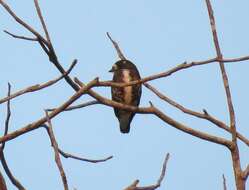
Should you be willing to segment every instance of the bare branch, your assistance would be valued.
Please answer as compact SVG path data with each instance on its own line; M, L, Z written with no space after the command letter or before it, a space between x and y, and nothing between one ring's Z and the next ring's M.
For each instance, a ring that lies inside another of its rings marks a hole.
M85 86L78 91L72 96L64 103L56 109L50 113L49 114L49 118L51 119L56 116L63 111L75 101L79 98L85 93L93 86L97 83L97 78L90 82ZM6 135L2 137L0 137L0 143L7 141L8 141L17 137L28 132L38 128L47 121L46 117L44 117L32 123L27 125L24 127Z
M118 56L121 60L126 60L126 59L121 50L117 42L112 39L111 35L107 32L108 33L106 33L108 37L112 43L117 52Z
M52 145L53 149L54 147L55 161L60 172L60 173L64 187L64 190L68 190L69 189L68 187L66 175L63 168L62 163L60 159L59 151L58 149L58 145L53 132L51 120L50 119L47 112L46 111L46 115L48 126L48 131L49 135Z
M106 158L102 159L89 159L73 155L65 152L60 149L59 148L59 152L63 157L68 158L70 158L82 161L93 163L97 163L104 162L113 158L113 156L110 156Z
M180 123L166 115L158 109L154 107L154 114L162 120L164 121L171 126L175 127L177 129L182 131L186 133L194 136L204 140L218 144L223 145L229 148L231 148L232 145L230 141L223 138L212 135L196 130L193 129L181 123Z
M5 128L4 135L7 135L9 127L9 123L11 115L10 102L10 100L8 100L7 103L7 114L5 122ZM11 86L9 82L8 85L8 90L7 97L10 97L11 90ZM2 143L1 151L3 151L5 146L5 142Z
M166 171L167 164L170 156L168 152L167 154L164 161L162 169L161 174L156 184L154 185L142 187L137 187L137 186L139 182L139 180L135 180L131 185L124 189L125 190L154 190L158 188L159 187L160 187L162 181L163 181Z
M229 112L230 120L230 126L232 137L232 145L233 146L229 147L231 152L233 164L233 169L235 177L236 185L237 189L245 190L245 182L243 178L243 173L241 167L239 150L237 140L236 120L235 115L229 84L228 77L225 68L224 62L220 61L219 62L220 70L222 75L223 83L225 89L228 108ZM220 47L217 33L216 28L215 20L212 7L210 0L206 0L207 9L208 9L209 18L213 36L213 39L216 51L217 56L219 59L223 59L223 56Z
M212 116L208 113L205 109L203 110L204 114L202 113L196 112L184 107L185 106L183 106L172 100L168 97L165 95L161 93L155 88L149 84L148 83L144 83L144 86L151 90L154 93L160 98L168 103L173 106L185 113L195 116L199 118L205 119L211 122L220 128L223 129L228 132L231 133L231 130L226 124ZM248 146L249 146L249 140L244 136L238 132L237 133L237 137Z
M73 155L69 153L67 153L63 151L58 147L58 152L65 158L71 158L73 159L87 162L94 163L104 162L108 160L113 158L113 156L110 156L106 158L102 159L95 160L93 159L89 159ZM47 125L43 125L46 130L48 134L49 136L50 134L49 129ZM52 142L51 140L51 144L52 146Z
M10 180L13 184L14 185L20 190L25 190L25 189L19 181L14 177L7 164L4 153L5 143L4 141L0 149L0 159L3 167L6 173ZM5 122L5 127L4 136L7 135L9 127L9 123L11 115L10 102L10 98L7 102L7 114ZM8 92L7 97L10 97L11 90L11 86L9 82L8 85Z
M4 30L4 32L11 36L11 37L24 40L31 41L38 41L38 39L36 38L27 37L23 36L16 35L7 31L8 30Z
M225 175L224 174L222 175L223 181L223 189L226 190L227 190L226 181Z
M66 109L63 111L71 111L76 109L80 109L85 107L93 105L100 104L98 101L94 100L93 100L91 101L90 101L80 104L74 106L70 106ZM52 111L56 108L52 108L50 109L46 109L46 111Z
M39 6L38 0L34 0L35 5L37 13L41 22L43 28L46 36L46 38L49 44L52 45L48 31L44 20L42 15L41 10Z
M184 62L164 72L152 75L139 80L134 81L127 83L118 83L110 81L105 81L99 82L99 85L104 86L123 87L144 83L150 81L157 79L164 78L169 76L179 71L190 68L196 66L198 66L213 63L220 60L221 59L215 58L211 59L202 61L198 61L190 62L191 63ZM249 55L248 57L244 57L235 59L226 59L226 62L231 62L231 60L237 61L240 60L247 60L249 59ZM221 60L223 60L222 58Z
M230 116L230 125L232 134L233 142L236 142L237 137L236 136L236 127L235 114L233 106L231 94L229 84L228 79L225 68L224 63L225 62L219 61L220 68L223 80L223 82L227 98L228 107ZM211 5L210 0L206 0L209 16L211 28L212 29L213 39L217 55L217 56L219 59L223 59L223 55L222 55L220 47L217 33L216 28L215 19L213 14L213 10Z
M0 173L0 189L3 190L7 190L7 188L5 180L1 172Z
M50 86L56 83L62 79L71 72L75 65L76 65L77 61L78 60L74 60L70 67L66 72L66 73L57 78L40 85L41 84L34 85L26 88L22 90L16 92L11 95L6 97L2 99L0 99L0 104L1 104L7 101L22 95L30 92L34 92L45 88Z
M227 127L229 132L229 129L226 124L221 121L220 121L209 114L207 114L207 112L203 114L203 113L196 112L184 107L171 99L165 95L159 92L156 88L151 85L147 83L143 83L145 84L143 85L149 89L160 98L168 103L173 106L185 113L199 118L205 119L224 129L225 127L227 130Z
M242 56L244 57L233 58L227 59L229 58L225 59L227 58L219 59L216 60L218 61L226 63L233 62L238 62L245 61L249 60L249 56Z

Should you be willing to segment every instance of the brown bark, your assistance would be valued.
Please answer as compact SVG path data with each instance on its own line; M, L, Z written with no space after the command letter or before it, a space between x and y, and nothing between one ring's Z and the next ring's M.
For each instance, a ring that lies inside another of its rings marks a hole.
M5 183L4 176L3 178L1 171L0 173L0 190L7 190L6 181Z

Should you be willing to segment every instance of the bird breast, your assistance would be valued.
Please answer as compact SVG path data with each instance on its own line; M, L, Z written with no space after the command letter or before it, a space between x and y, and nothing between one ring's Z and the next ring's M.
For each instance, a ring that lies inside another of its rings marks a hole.
M126 86L128 87L124 87L124 101L126 104L130 104L132 101L132 86ZM124 69L122 72L123 77L122 75L123 82L128 82L132 81L132 79L130 71L128 69Z

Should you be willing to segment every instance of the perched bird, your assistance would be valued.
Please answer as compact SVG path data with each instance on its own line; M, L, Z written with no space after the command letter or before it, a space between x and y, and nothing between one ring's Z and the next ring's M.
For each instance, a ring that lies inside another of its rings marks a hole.
M141 84L137 84L135 85L124 87L113 87L111 88L112 96L112 100L125 104L134 106L138 106L140 102L140 100L142 89ZM111 70L108 72L112 72L114 73L113 78L113 82L128 82L141 79L140 78L140 76L139 72L136 67L131 61L127 60L119 60L113 65ZM130 112L125 110L117 109L119 108L114 108L114 110L115 114L119 121L120 125L120 131L123 133L129 133L130 129L130 124L135 114L134 112Z

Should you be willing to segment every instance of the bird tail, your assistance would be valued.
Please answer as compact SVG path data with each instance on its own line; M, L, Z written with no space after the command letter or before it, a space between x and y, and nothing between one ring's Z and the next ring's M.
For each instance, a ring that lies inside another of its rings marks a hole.
M129 133L130 129L130 115L126 115L122 117L121 117L119 122L120 124L120 131L123 133Z

